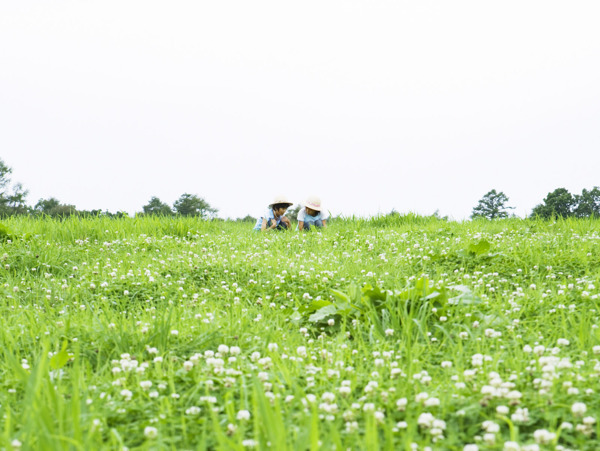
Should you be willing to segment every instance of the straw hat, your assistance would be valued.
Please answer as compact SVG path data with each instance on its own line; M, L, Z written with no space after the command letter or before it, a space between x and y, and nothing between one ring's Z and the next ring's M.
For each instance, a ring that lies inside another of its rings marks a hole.
M304 206L316 211L320 211L322 210L321 201L319 197L313 196L311 196L306 199Z
M271 208L274 206L272 205L281 204L286 204L289 206L288 207L293 205L293 203L288 200L285 196L281 195L276 195L278 196L275 196L271 204L269 204L269 208Z

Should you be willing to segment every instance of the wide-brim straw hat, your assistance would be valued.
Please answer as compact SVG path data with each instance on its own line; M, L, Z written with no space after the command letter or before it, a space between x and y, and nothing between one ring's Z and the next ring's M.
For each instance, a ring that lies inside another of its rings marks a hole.
M321 200L319 197L315 196L311 196L306 199L304 206L316 211L322 211Z
M269 204L269 208L272 208L274 205L279 204L285 204L289 207L293 205L293 203L288 200L286 196L280 195L274 197L273 201Z

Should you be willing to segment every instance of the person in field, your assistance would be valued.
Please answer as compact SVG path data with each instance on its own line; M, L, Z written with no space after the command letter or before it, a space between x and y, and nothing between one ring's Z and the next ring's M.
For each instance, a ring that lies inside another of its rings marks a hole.
M304 203L303 207L299 211L297 216L298 224L298 230L309 230L312 228L326 228L329 216L327 212L323 210L320 198L311 195Z
M289 202L285 196L276 196L271 204L269 204L268 209L263 215L259 217L254 227L253 231L284 230L289 230L291 227L290 219L285 216L287 210L293 203Z

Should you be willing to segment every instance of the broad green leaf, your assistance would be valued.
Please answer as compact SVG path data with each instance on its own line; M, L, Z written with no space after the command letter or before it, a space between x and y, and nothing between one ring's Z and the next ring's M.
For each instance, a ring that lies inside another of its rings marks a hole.
M478 243L474 244L470 244L468 248L468 252L477 256L484 254L488 252L491 246L491 244L487 241L482 239Z
M61 351L52 356L50 360L50 366L53 370L57 370L65 366L69 360L74 355L67 352L67 341L63 342Z
M337 312L337 308L333 305L329 305L327 306L322 308L315 312L314 314L310 315L309 320L311 322L318 322L323 320L328 317L336 314Z

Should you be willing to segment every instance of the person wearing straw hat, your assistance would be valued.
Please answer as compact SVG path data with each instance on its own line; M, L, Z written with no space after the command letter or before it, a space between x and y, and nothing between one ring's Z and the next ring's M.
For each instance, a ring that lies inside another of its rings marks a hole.
M311 195L304 203L303 207L299 211L297 216L298 224L298 230L309 230L313 227L320 228L326 228L327 222L329 215L323 210L320 198Z
M268 209L262 216L258 218L253 230L257 231L278 230L288 230L292 227L289 218L285 217L285 212L293 203L289 202L285 196L279 195L274 198L274 201L270 204Z

